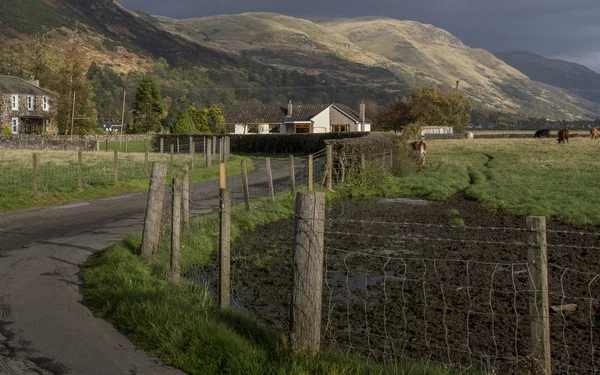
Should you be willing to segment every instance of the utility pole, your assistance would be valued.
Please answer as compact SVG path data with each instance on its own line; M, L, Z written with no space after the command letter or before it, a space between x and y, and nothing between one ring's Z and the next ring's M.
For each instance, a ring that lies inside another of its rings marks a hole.
M76 92L74 88L73 90L73 101L72 112L71 131L70 137L72 140L73 136L74 125L75 113L75 106Z
M123 133L124 121L125 104L126 98L126 90L124 90L123 102L122 113L122 117L120 133L120 142L119 149L121 146Z

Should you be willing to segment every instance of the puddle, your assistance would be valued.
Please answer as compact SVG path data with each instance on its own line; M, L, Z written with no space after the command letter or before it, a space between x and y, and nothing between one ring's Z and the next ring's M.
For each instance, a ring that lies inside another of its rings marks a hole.
M378 201L385 204L400 204L421 205L427 205L435 203L436 202L430 201L429 201L417 198L404 197L401 197L397 198L383 198Z

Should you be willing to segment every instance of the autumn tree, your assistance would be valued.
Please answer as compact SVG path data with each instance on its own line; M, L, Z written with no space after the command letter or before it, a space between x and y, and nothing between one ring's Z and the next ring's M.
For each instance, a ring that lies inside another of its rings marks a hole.
M133 108L133 132L138 133L159 132L161 129L161 119L163 116L164 111L159 90L154 80L150 76L145 76L140 83L135 96L135 100Z
M394 101L386 105L384 109L379 112L379 121L381 125L381 130L398 132L402 131L403 127L411 123L413 120L411 113L412 105L405 97Z
M220 108L213 104L208 110L207 116L208 126L211 133L221 135L228 133L225 126L225 119L221 112Z
M202 110L198 111L194 105L190 105L186 110L180 112L177 116L173 124L172 131L173 134L209 134L210 130L208 126L208 110Z
M472 106L466 97L460 92L443 92L436 87L419 87L412 92L411 97L411 116L417 121L430 125L434 125L453 126L455 134L465 131L469 122Z

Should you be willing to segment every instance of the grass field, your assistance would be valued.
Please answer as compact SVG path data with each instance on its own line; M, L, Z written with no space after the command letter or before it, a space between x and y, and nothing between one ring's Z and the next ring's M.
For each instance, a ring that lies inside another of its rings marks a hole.
M459 190L463 190L487 207L521 215L538 215L566 221L572 224L591 224L600 225L600 210L597 203L600 193L600 160L597 156L600 151L600 142L581 138L572 140L566 145L558 145L554 139L510 139L429 141L427 166L422 173L405 179L396 179L395 186L387 193L391 195L409 195L426 196L432 199L441 200L449 198Z
M127 152L144 152L145 149L152 150L152 143L149 139L145 141L137 141L127 142ZM100 142L100 151L112 151L117 150L121 152L125 152L126 148L126 144L123 140L123 142Z
M79 190L77 152L65 151L41 151L36 153L38 162L37 174L39 198L33 199L33 151L2 151L0 161L0 187L3 193L0 197L0 211L56 205L76 200L86 200L102 198L130 192L141 191L148 189L149 171L153 162L162 162L170 164L170 155L149 154L148 170L144 170L144 154L136 153L118 153L118 184L114 185L114 152L83 152L82 167L83 190ZM195 158L195 169L190 171L190 181L195 182L218 178L219 170L218 163L214 163L211 169L203 168L205 161L201 155ZM183 166L190 163L190 155L175 155L173 161L173 171L180 171ZM240 174L239 157L233 156L228 166L228 175ZM250 171L254 167L248 158Z

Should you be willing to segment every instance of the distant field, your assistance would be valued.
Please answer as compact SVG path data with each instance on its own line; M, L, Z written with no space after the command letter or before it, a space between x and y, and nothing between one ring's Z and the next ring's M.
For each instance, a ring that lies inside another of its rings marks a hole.
M152 149L152 145L150 140L145 141L141 141L127 142L127 152L144 152L146 148L151 151ZM112 151L117 150L125 152L126 148L126 142L100 142L100 151Z
M475 137L478 134L523 134L523 135L527 134L531 134L532 138L536 131L537 130L473 130L471 129L467 131L474 133ZM589 136L590 129L569 129L571 133L579 133L580 136ZM551 134L556 135L559 130L551 130Z
M600 142L584 138L573 139L568 145L558 145L555 139L489 139L428 141L428 157L426 169L418 175L398 180L397 185L390 194L413 195L423 195L435 199L447 199L460 190L464 190L487 207L522 215L539 215L564 220L574 224L591 224L600 225L600 211L598 204L600 197L600 160L597 156L600 152Z

